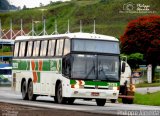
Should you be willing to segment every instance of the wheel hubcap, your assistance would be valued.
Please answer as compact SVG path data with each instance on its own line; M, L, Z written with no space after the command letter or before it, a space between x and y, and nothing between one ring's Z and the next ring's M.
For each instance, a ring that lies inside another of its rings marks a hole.
M23 84L22 93L23 97L24 97L26 92L26 88L25 84Z
M62 98L62 88L59 88L58 95L58 101L61 102Z
M30 85L28 89L29 89L28 94L29 92L29 97L31 100L33 93L32 88L33 90L32 83L30 83Z

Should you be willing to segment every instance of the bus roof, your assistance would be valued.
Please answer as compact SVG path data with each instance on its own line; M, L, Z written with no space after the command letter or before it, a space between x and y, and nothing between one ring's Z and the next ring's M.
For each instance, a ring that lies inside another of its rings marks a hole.
M98 34L88 33L84 33L80 32L78 33L70 33L64 34L50 35L36 36L20 36L16 37L15 41L16 40L21 40L36 39L46 39L47 38L48 39L53 38L51 39L56 38L62 38L60 37L64 38L68 38L73 39L74 38L83 39L87 39L102 40L117 41L119 41L117 38L110 36Z

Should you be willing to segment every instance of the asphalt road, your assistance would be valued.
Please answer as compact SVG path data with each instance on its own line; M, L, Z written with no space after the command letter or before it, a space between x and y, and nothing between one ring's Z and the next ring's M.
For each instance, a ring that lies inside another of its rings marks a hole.
M150 106L142 105L130 104L112 103L107 102L104 107L96 106L96 103L93 101L76 100L74 104L72 105L62 104L58 104L54 103L54 99L49 97L39 97L38 96L37 101L26 101L22 100L21 95L20 93L16 93L9 88L2 88L1 86L0 91L0 102L3 102L17 104L29 106L38 107L55 109L68 110L81 111L91 113L107 114L122 115L130 115L134 116L134 114L136 115L140 113L145 115L151 112L153 113L149 114L151 116L159 116L160 114L160 106Z

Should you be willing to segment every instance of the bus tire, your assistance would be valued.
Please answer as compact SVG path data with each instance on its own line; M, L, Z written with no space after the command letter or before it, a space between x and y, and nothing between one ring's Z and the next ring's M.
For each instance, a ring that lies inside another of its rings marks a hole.
M28 95L28 99L31 101L35 101L37 96L34 94L33 93L33 83L34 82L30 81L28 87L28 93L27 91Z
M116 103L116 101L118 100L114 99L109 100L112 102L110 103Z
M22 95L22 99L24 100L28 100L28 96L27 89L26 81L24 81L23 80L21 89Z
M75 98L69 98L67 99L68 103L69 104L73 104L75 100Z
M60 83L57 88L56 92L55 101L57 101L57 103L62 104L66 103L66 97L65 99L62 95L62 83Z
M104 106L106 102L106 99L96 99L97 106Z

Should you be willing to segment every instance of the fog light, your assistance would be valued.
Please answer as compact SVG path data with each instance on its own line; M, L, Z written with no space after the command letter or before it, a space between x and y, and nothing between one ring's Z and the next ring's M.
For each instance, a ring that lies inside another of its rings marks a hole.
M118 88L117 87L113 87L113 90L118 90Z
M76 84L75 86L74 84L74 88L78 88L76 89L80 88L80 86Z
M74 94L78 94L78 91L74 91Z
M84 87L84 85L80 85L79 88L83 89Z

